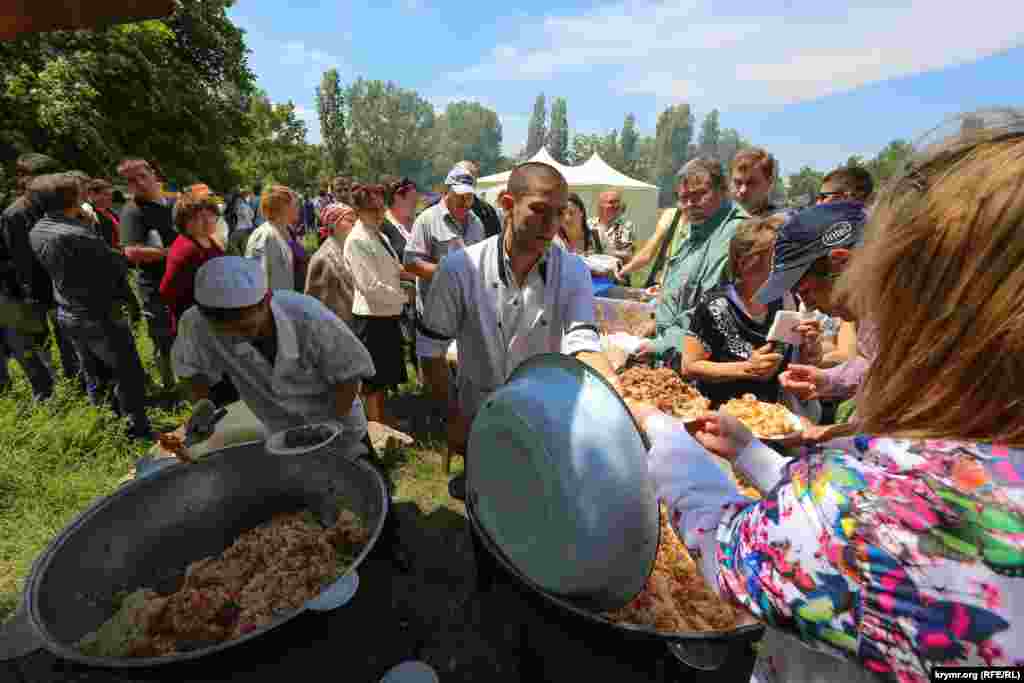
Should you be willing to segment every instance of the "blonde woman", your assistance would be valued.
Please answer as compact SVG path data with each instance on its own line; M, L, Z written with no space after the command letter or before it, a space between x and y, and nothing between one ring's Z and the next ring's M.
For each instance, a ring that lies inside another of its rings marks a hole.
M344 260L344 245L357 220L356 211L350 206L340 203L332 203L322 209L320 215L320 224L329 230L329 234L310 261L305 288L305 293L318 299L333 312L351 326L353 319L352 307L354 290L354 279Z
M299 203L297 194L289 188L281 185L273 185L263 192L260 202L260 211L266 219L250 236L247 243L245 256L261 262L270 289L296 290L295 273L295 258L289 242L289 227L298 221L299 213Z
M1020 398L1024 380L1024 239L1024 114L1002 111L971 116L989 123L926 149L907 174L886 188L872 216L864 242L840 276L838 295L859 317L875 324L879 350L857 400L862 436L829 442L790 461L764 446L733 418L713 413L686 427L650 408L634 407L653 444L650 467L658 495L670 503L676 528L689 546L702 551L700 566L711 587L773 627L757 676L763 680L822 682L878 680L925 683L939 666L1021 666L1024 635L1024 422ZM826 257L788 268L778 266L801 261L801 253L784 250L780 234L769 288L796 289L811 296L829 289L847 255L836 248ZM702 446L733 461L764 493L759 502L741 496ZM842 240L846 227L821 234L826 247Z

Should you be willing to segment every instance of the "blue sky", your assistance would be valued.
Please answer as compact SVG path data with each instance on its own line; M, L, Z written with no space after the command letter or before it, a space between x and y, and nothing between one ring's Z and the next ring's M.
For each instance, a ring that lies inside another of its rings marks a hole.
M643 134L653 134L658 113L671 104L690 102L699 120L715 106L721 111L721 123L777 154L785 174L808 164L825 171L855 154L871 157L892 138L914 139L956 112L994 105L1024 105L1021 75L1024 69L1024 3L1019 0L880 0L844 3L815 0L677 0L599 3L519 1L512 10L490 3L436 3L425 0L385 0L372 5L314 0L240 0L229 14L247 33L251 67L273 101L294 101L310 128L310 142L319 141L314 90L324 69L336 67L345 81L358 78L390 80L418 92L440 109L456 99L476 100L497 111L502 122L506 152L514 153L522 147L534 98L539 93L567 98L571 132L604 133L621 126L625 114L634 113Z

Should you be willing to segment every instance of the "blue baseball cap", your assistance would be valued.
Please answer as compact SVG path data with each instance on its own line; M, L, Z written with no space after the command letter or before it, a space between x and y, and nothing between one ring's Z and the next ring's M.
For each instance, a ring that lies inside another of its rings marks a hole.
M445 184L451 192L458 194L467 194L475 192L476 180L472 174L463 166L457 163L448 174L445 180Z
M863 203L850 201L817 205L790 215L778 231L775 244L771 275L757 293L757 300L766 305L779 299L788 291L792 291L814 262L838 248L853 248L861 243L867 217Z

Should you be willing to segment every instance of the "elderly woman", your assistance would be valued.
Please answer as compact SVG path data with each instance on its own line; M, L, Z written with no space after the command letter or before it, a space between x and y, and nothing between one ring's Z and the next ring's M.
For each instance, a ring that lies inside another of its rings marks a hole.
M406 382L407 376L403 352L400 319L407 296L401 286L402 265L397 251L381 230L384 219L384 187L379 185L356 185L350 193L359 218L344 246L344 260L354 279L353 316L353 330L370 353L376 370L375 376L364 381L364 393L368 420L400 428L398 421L386 414L384 403L386 390Z
M305 289L305 293L318 299L343 320L351 326L353 321L352 307L354 290L353 276L344 261L344 249L345 243L357 220L357 214L353 208L345 204L334 203L326 206L320 211L320 224L328 228L330 232L328 237L310 260Z
M288 187L274 184L263 193L260 202L260 210L266 220L251 234L246 245L246 257L261 261L270 289L297 290L295 277L296 269L296 256L290 243L291 236L290 227L298 222L300 205L297 194Z
M906 175L888 186L871 218L866 241L840 278L840 296L860 317L876 324L879 349L858 400L862 436L832 441L790 461L760 444L743 425L725 415L708 415L688 427L649 408L633 407L652 440L650 467L658 495L670 505L675 526L689 547L701 551L700 567L711 587L773 627L767 648L777 654L757 673L762 678L798 681L877 680L924 683L938 666L1023 666L1024 626L1024 416L1020 409L1024 347L1024 244L1019 235L1024 216L1024 115L999 111L999 125L966 132L926 149ZM834 276L835 254L794 271L775 269L769 283L803 291ZM765 493L761 502L743 498L701 445L733 461ZM834 231L823 236L829 245L842 235Z
M696 380L701 391L716 406L748 393L765 402L774 403L783 398L778 378L790 360L817 366L821 359L821 348L816 334L810 333L795 351L795 359L775 351L767 338L776 314L781 310L797 311L796 298L789 292L767 305L758 301L755 296L768 278L772 262L772 251L777 228L785 219L781 216L747 219L739 225L729 247L729 269L731 282L712 289L701 297L693 314L690 328L684 339L683 368L685 375ZM863 223L863 215L856 217Z

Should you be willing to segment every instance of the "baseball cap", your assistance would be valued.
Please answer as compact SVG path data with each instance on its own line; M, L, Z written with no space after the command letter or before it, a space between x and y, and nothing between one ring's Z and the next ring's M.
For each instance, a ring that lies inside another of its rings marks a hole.
M445 180L445 185L453 192L457 194L469 194L475 191L476 180L470 172L464 166L457 164L448 174Z
M790 215L779 229L775 244L771 275L757 293L757 300L766 305L777 300L793 289L815 261L837 248L851 248L862 242L864 226L867 218L863 203L858 202L836 202L814 206Z
M238 309L256 305L263 299L267 292L267 285L262 266L259 261L237 256L225 256L212 259L204 264L195 275L195 299L200 305L212 308Z

